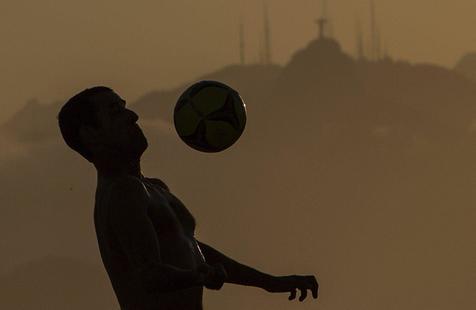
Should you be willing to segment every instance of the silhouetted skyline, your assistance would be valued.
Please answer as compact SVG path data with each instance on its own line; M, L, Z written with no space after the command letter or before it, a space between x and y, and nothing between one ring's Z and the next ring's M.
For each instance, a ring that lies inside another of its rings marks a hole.
M131 101L148 90L170 88L200 75L239 61L239 50L237 46L237 23L242 15L246 42L246 61L252 63L258 61L263 35L263 10L261 1L232 1L206 0L199 3L174 1L119 3L108 0L98 3L86 0L82 5L49 1L38 2L8 2L2 4L0 24L5 48L1 53L3 100L0 122L4 120L31 98L38 98L42 104L64 99L68 94L91 85L105 83L120 88ZM460 0L435 3L430 0L388 2L375 0L377 21L385 40L383 44L395 58L415 62L436 63L450 68L465 54L476 49L476 41L471 40L471 29L475 28L473 14L476 10L476 2L469 0ZM305 46L317 34L313 21L321 15L322 4L321 0L299 0L291 2L284 0L268 1L273 62L283 65L288 62L294 51ZM328 15L333 22L333 32L345 51L355 54L355 20L360 18L367 41L369 30L370 0L346 0L337 2L329 1L327 5ZM201 44L196 44L199 33Z

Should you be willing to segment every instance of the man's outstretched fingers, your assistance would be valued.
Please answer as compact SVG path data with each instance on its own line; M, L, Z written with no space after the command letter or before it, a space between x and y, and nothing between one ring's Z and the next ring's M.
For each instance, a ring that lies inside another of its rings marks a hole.
M293 289L291 292L290 296L287 298L290 300L292 300L296 298L296 289Z
M300 295L299 301L303 302L302 301L307 297L307 288L303 287L305 288L299 288L301 292L301 297Z
M315 300L318 296L318 283L315 277L313 276L311 280L311 284L310 288L312 292L313 297Z

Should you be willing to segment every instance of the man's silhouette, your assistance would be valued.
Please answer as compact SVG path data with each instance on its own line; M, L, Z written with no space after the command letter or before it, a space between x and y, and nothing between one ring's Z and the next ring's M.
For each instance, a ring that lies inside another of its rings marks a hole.
M301 291L300 302L306 298L308 288L312 294L317 299L318 285L314 276L271 276L234 261L205 243L196 240L194 236L195 220L179 199L174 196L165 183L158 179L144 177L141 172L140 159L149 144L137 122L139 116L125 107L125 101L108 87L94 87L83 91L71 98L62 108L58 116L60 129L66 143L94 165L97 170L97 185L94 215L95 227L101 256L121 308L137 310L153 309L172 310L202 310L202 297L203 287L219 290L225 282L258 287L270 292L290 292L289 300L295 299L297 289Z

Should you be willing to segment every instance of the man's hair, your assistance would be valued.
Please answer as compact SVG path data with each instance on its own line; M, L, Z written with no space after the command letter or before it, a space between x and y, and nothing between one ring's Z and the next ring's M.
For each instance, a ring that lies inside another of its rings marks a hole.
M67 145L80 154L86 159L92 163L93 155L83 144L79 134L81 126L89 126L97 129L99 125L96 113L96 109L93 102L91 101L91 97L97 94L104 92L113 91L111 88L103 86L96 86L82 91L74 96L65 103L58 114L58 122L61 133Z

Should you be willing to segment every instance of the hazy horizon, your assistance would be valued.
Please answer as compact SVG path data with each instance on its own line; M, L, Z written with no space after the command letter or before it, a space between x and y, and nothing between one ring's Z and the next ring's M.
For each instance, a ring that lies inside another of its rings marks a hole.
M241 16L245 25L246 63L257 62L263 31L263 5L261 1L227 1L209 0L197 2L191 1L138 1L133 4L115 2L108 0L99 3L88 0L79 3L68 1L60 3L50 0L40 2L22 1L2 3L0 7L0 30L5 48L0 52L2 70L3 104L0 114L1 123L32 98L37 98L40 103L49 103L66 98L89 85L104 84L113 87L127 100L133 101L148 90L169 88L208 72L239 61L238 44L238 25ZM468 0L447 1L407 0L397 2L386 0L375 0L377 23L381 32L382 42L393 57L414 62L430 62L451 68L463 54L476 49L476 41L464 30L475 28L476 22L472 16L476 9L476 3ZM321 0L302 0L294 1L274 0L268 1L273 62L284 65L295 51L304 47L317 36L317 27L313 22L322 12ZM354 54L356 20L360 19L367 41L369 37L370 0L344 0L339 2L328 1L327 7L328 15L332 22L334 35L347 53Z

